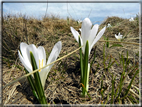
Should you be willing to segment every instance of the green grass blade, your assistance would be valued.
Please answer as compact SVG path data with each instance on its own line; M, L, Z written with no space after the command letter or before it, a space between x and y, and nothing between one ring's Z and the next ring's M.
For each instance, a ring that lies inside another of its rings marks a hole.
M103 50L103 59L104 69L106 69L106 68L105 61L106 63L105 54L105 45L104 43Z
M118 66L119 66L118 61L117 63L116 59L111 56L113 60L114 60L117 65Z
M133 99L132 95L129 95L128 97L132 104L134 104L134 97Z
M114 102L114 90L115 82L115 78L113 78L113 73L112 75L112 82L111 80L112 84L112 88L111 97L111 104L115 103Z
M111 55L109 61L108 66L109 66L111 62ZM107 66L107 68L108 68L108 67Z
M108 65L107 69L108 69L113 65L115 61L112 62L112 63Z
M139 73L139 69L137 70L136 71L136 72L132 79L131 80L128 86L128 88L125 93L125 96L121 99L123 99L127 96L130 89L133 81L138 73Z
M114 44L108 48L117 47L124 47L122 45L118 44Z
M85 91L90 99L91 101L92 99L85 87L81 82L81 84L82 86Z
M125 71L127 68L129 67L127 67L129 63L128 56L128 49L127 51L126 59L125 66Z
M109 95L108 93L107 98L105 102L106 105L109 100Z
M107 48L109 48L109 42L107 42L106 43ZM107 41L109 40L107 36Z
M104 92L103 89L103 80L102 78L101 85L101 92L102 98L104 98L103 93Z
M93 59L90 65L91 68L94 61L95 61L96 55L96 50L95 50Z
M119 85L119 94L118 91L116 91L115 96L117 95L117 92L118 94L117 98L121 96L120 95L122 90L123 85L124 75L126 73L122 72Z

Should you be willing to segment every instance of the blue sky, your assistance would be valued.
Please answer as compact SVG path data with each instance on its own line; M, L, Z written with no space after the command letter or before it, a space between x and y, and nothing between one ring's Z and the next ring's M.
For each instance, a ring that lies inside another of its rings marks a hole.
M96 18L96 21L102 20L104 18L112 16L116 16L120 17L125 18L135 17L139 12L140 8L140 4L138 3L48 3L48 5L47 15L51 15L60 16L60 18L62 18L66 19L67 16L77 20L79 19L83 20L85 17L89 17L90 19L94 21L94 18ZM3 6L3 13L7 13L16 14L20 13L25 14L28 16L32 16L36 18L40 18L45 15L47 4L47 3L38 3L34 2L36 3L4 3Z

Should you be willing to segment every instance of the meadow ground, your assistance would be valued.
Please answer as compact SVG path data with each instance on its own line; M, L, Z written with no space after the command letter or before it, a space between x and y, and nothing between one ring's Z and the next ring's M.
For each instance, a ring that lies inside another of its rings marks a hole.
M92 50L90 55L89 62L92 63L91 70L89 78L89 90L88 92L91 98L91 100L89 97L83 98L80 96L81 92L80 81L80 60L79 51L78 51L67 57L55 63L50 72L47 79L45 87L45 95L48 103L51 104L139 104L139 92L140 94L139 85L139 73L135 75L139 70L139 26L138 17L136 17L134 21L130 22L128 19L124 19L117 17L109 17L100 25L99 30L101 29L109 23L113 26L109 28L107 28L103 36L94 46ZM74 20L69 19L69 20L60 19L54 16L50 17L43 18L42 20L38 20L33 18L16 17L6 16L3 21L2 34L2 72L3 81L2 85L4 86L10 82L24 75L25 73L24 68L19 59L17 51L19 50L19 46L21 42L25 42L29 44L34 44L37 46L43 46L46 51L47 60L55 43L62 40L62 49L59 58L79 48L79 44L75 40L70 30L70 26L74 27L78 32L80 27L81 29L81 24L79 24ZM26 78L25 78L3 89L3 104L37 104L39 103L33 95L31 91L30 86ZM119 44L114 35L120 33L125 36L124 40ZM126 97L125 96L129 86L132 81L132 84ZM123 84L120 91L121 79ZM112 95L113 90L117 94ZM104 40L108 40L111 42L104 42ZM114 78L116 79L112 78L112 73ZM123 72L125 74L122 76ZM111 82L114 81L114 84Z

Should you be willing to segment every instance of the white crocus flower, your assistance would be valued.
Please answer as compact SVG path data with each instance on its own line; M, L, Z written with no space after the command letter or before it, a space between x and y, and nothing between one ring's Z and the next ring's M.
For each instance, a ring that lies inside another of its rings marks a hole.
M120 31L118 35L115 34L115 38L119 40L120 42L122 38L123 40L123 35L120 34Z
M33 68L31 62L30 52L32 52L36 62L38 69L45 66L46 65L47 65L52 62L56 60L61 50L62 46L62 45L61 41L60 41L56 43L53 48L48 59L47 64L46 61L46 55L44 47L40 46L37 49L36 46L34 44L30 44L30 45L27 44L22 42L20 45L20 52L18 49L18 52L20 60L28 72L32 72L33 70ZM53 64L49 66L48 66L45 68L40 70L39 73L41 81L43 87L44 89L46 79L48 74L50 70L53 65Z
M81 37L80 34L72 27L70 27L71 31L75 38L78 43L79 43L79 35L81 40L81 45L83 45L82 50L84 55L85 51L85 46L88 39L89 45L89 54L90 56L90 52L95 43L101 38L105 31L106 27L103 28L98 34L97 33L98 31L99 25L97 24L94 25L92 29L92 24L89 18L85 18L82 23L81 32ZM97 35L96 37L96 33Z
M79 19L78 22L79 24L83 21Z
M107 27L110 28L108 27L112 27L111 24L108 23Z
M133 17L132 17L128 20L130 21L134 21Z

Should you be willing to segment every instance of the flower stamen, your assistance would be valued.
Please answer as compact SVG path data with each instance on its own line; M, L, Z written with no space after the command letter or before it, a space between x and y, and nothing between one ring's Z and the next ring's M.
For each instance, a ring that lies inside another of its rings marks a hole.
M41 64L39 59L39 68L42 68L43 66L43 58ZM41 71L40 69L39 72Z

